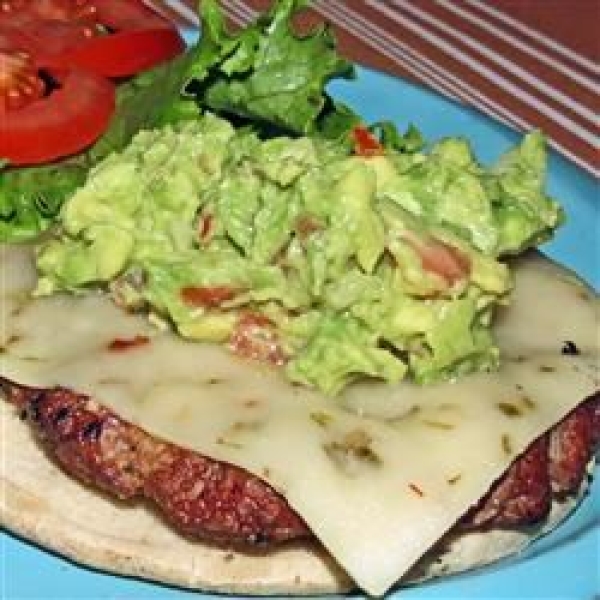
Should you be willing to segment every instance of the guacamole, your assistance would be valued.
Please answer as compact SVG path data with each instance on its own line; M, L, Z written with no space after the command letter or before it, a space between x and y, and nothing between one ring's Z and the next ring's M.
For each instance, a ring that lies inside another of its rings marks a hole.
M507 302L512 277L501 258L546 240L563 217L558 205L544 194L545 149L542 135L533 132L489 169L477 163L466 140L444 138L427 151L355 154L349 144L306 137L260 139L251 130L236 130L226 121L207 113L203 118L139 133L125 150L112 154L92 169L85 184L63 206L56 232L38 251L39 294L104 287L127 309L147 311L154 323L175 328L185 339L226 344L233 352L279 365L291 380L335 395L356 377L370 377L392 383L407 378L424 383L497 367L499 356L490 327L495 306Z

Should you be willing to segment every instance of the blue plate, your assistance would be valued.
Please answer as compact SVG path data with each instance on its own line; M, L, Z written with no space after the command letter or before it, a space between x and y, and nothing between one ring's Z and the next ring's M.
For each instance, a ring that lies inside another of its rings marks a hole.
M436 599L550 599L589 600L600 597L599 569L600 527L600 481L596 481L588 499L563 527L539 542L520 557L480 571L396 592L389 597L399 600ZM490 162L519 138L516 133L477 112L454 103L424 89L367 69L358 69L358 81L332 85L334 96L350 104L370 121L392 118L402 129L412 122L431 140L450 135L463 135L470 139L477 154L485 162ZM117 577L81 567L8 534L2 534L2 597L10 600L33 599L55 600L99 598L149 600L225 599L221 596L190 592L123 577ZM600 287L599 243L600 203L598 184L593 178L558 155L550 156L548 190L551 195L561 200L569 219L556 239L544 248L547 253L575 270L596 288Z

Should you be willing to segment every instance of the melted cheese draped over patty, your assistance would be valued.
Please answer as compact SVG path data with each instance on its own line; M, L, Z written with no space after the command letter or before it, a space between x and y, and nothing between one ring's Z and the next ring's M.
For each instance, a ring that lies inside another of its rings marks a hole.
M264 479L283 495L337 561L364 590L375 595L384 593L480 498L513 461L533 441L598 388L598 297L569 273L536 254L516 263L516 290L510 307L498 314L496 332L504 357L499 372L472 375L457 382L427 386L359 383L333 400L307 388L293 386L271 368L237 359L220 346L188 342L153 327L143 318L122 312L100 293L75 296L30 297L35 278L30 250L8 246L1 249L0 374L24 384L65 386L88 394L151 433L214 458L239 465ZM576 346L578 353L564 352L565 344Z

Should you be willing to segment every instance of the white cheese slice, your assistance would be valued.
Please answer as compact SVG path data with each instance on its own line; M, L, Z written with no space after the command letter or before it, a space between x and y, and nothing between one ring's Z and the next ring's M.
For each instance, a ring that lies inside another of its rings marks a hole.
M595 294L552 263L536 256L518 264L513 306L499 315L497 332L504 354L503 366L497 373L472 375L456 383L419 388L413 385L356 385L335 400L288 383L272 369L236 359L221 347L185 342L169 333L153 329L144 319L123 313L101 295L65 296L31 299L28 294L34 279L27 250L4 247L0 254L2 282L0 374L26 384L67 386L89 394L148 431L212 457L239 465L268 481L288 500L332 555L364 590L374 595L382 594L414 564L494 482L530 443L598 388L598 300ZM107 349L114 339L130 339L149 335L150 342L119 352ZM561 353L565 341L573 341L579 350L578 356Z

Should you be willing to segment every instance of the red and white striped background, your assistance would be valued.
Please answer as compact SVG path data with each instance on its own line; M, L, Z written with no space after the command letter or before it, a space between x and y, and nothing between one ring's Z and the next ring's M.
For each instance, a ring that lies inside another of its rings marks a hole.
M336 29L341 52L356 62L417 81L455 99L471 105L520 130L542 129L559 152L600 178L600 0L313 0L312 7L303 20L308 24L325 19ZM270 4L270 0L221 0L221 4L233 25L240 26L252 20L256 14ZM147 0L181 24L197 25L196 0Z

